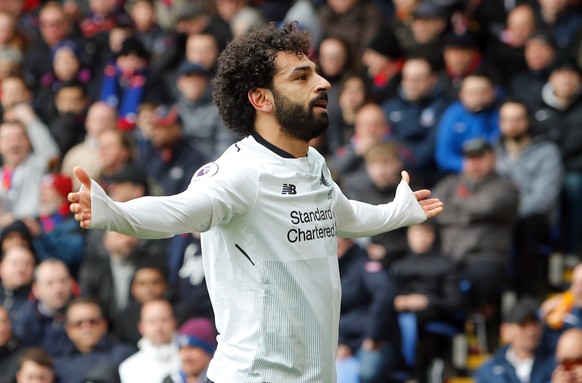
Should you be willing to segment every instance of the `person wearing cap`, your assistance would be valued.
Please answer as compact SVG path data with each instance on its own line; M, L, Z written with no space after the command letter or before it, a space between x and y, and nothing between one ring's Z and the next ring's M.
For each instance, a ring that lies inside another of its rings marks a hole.
M580 197L582 193L582 130L578 127L582 126L582 72L580 68L572 57L559 55L553 63L548 81L543 87L541 93L541 102L533 107L531 113L533 117L532 123L535 134L545 134L559 146L564 168L564 177L562 187L560 215L560 240L563 244L563 251L568 254L572 254L579 258L582 253L582 201Z
M138 38L129 36L123 42L120 51L115 58L114 62L105 67L102 77L99 99L114 107L119 113L118 127L123 130L131 130L135 126L139 104L145 100L156 101L160 103L168 101L169 95L165 85L156 74L150 72L150 65L151 55Z
M216 349L216 331L212 322L205 318L193 318L186 321L178 330L178 343L180 350L180 360L181 366L180 370L173 373L165 378L162 383L206 383L206 370L213 355Z
M475 37L467 31L463 33L456 33L451 31L443 36L443 56L444 66L442 76L445 80L445 85L447 93L452 100L458 99L459 93L463 80L470 74L482 68L483 64L481 50Z
M466 142L463 147L462 173L447 176L436 184L434 194L447 205L447 209L437 218L442 241L442 252L452 260L459 270L461 279L467 280L470 284L467 301L472 309L483 311L488 319L493 319L498 312L501 293L501 287L504 283L513 229L516 221L519 199L518 191L512 182L501 177L495 171L496 158L492 146L486 140L478 138Z
M525 60L527 68L516 74L510 81L508 87L508 94L512 97L520 99L526 103L531 108L541 103L542 91L543 86L547 83L556 55L556 47L552 37L548 32L536 32L527 39L524 49Z
M551 380L555 364L555 357L540 354L540 344L542 328L537 312L539 305L536 301L530 298L526 298L517 302L515 306L510 309L503 321L500 330L502 339L506 345L501 347L492 355L491 359L484 363L474 374L475 383L545 383Z
M438 169L445 173L461 173L463 164L463 144L469 140L480 137L492 142L500 136L499 124L498 101L494 81L489 72L485 71L475 71L463 79L459 94L459 100L455 101L446 108L439 122L435 147L435 157Z
M435 68L428 58L421 56L410 56L405 62L402 69L402 80L397 95L383 103L382 107L391 129L393 137L400 145L403 153L404 167L408 168L418 181L429 186L437 180L438 176L435 160L435 145L438 123L442 114L450 102L445 93L444 84L438 76Z
M137 164L143 168L152 182L150 192L154 195L169 195L179 193L185 190L196 170L207 161L201 151L197 149L195 142L185 139L184 126L177 105L159 105L154 111L152 118L152 127L148 139L143 146L138 147L137 158Z
M61 173L50 173L43 178L40 188L40 211L38 216L23 218L33 237L33 247L40 260L56 258L64 262L69 269L72 275L76 275L83 256L85 234L77 225L70 211L67 196L73 189L71 178Z
M501 104L499 113L501 137L494 145L496 156L496 171L503 177L513 182L519 190L520 196L518 219L513 238L513 250L511 260L510 275L511 287L518 295L543 296L547 291L547 256L540 249L552 242L551 234L555 214L559 208L563 169L560 151L555 143L542 136L532 134L530 110L521 100L508 98Z
M236 141L237 137L224 126L219 116L218 109L212 100L210 83L211 79L211 70L193 62L185 61L179 66L177 83L178 91L177 107L183 126L183 136L190 141L194 147L204 155L204 161L211 161L216 159L225 149Z
M407 55L414 54L421 54L427 56L438 67L442 66L442 50L443 48L442 39L449 26L449 11L431 0L422 0L417 5L412 13L412 18L410 27L413 40L411 46L403 47Z
M552 375L552 383L582 383L582 329L578 328L566 330L559 338L555 354L557 365Z
M138 237L163 238L190 232L201 232L204 269L218 332L218 346L207 372L208 379L214 382L290 382L295 381L336 382L335 357L337 350L341 291L337 255L337 237L365 237L424 221L441 213L445 207L427 190L411 191L409 174L403 170L394 202L374 205L347 199L334 181L324 157L308 143L324 133L328 126L327 93L330 83L319 75L315 63L309 59L310 39L294 22L278 27L272 23L230 42L221 55L214 83L213 97L225 126L245 137L228 148L216 162L205 164L196 172L186 190L171 196L140 198L123 203L114 203L82 168L76 168L76 174L84 186L79 192L70 193L72 208L82 228L105 228Z

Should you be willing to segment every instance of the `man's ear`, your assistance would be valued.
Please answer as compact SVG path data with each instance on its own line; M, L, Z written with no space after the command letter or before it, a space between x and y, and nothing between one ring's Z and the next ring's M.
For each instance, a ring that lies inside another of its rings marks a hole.
M265 88L257 88L248 91L248 98L250 102L257 111L261 111L266 113L270 113L274 110L274 106L273 99L271 91Z

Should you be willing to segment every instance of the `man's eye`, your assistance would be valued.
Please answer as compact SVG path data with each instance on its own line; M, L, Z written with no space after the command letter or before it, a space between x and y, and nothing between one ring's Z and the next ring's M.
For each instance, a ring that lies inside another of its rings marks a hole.
M296 78L299 80L306 80L307 78L308 77L304 74L299 76Z

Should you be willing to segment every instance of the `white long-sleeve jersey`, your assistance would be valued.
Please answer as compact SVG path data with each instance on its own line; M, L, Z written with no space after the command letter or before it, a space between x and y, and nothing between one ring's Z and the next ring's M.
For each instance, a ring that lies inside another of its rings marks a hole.
M145 197L122 203L113 202L96 183L92 183L92 227L100 227L144 238L170 237L178 233L201 231L203 258L208 289L215 313L218 332L218 347L209 367L207 377L217 383L265 383L298 382L331 383L336 381L334 364L338 340L340 292L336 237L369 236L400 227L421 222L427 218L406 182L400 184L393 202L375 206L347 199L334 182L322 156L312 147L304 158L286 158L250 136L233 145L216 162L205 165L195 174L188 189L181 194L165 197Z

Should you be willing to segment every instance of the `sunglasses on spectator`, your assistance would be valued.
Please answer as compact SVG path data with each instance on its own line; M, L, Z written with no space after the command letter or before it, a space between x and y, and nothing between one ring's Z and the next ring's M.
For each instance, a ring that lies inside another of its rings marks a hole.
M571 370L572 369L577 366L582 366L582 357L578 357L580 358L569 358L559 361L559 365L560 365L567 371Z
M101 323L102 319L101 317L97 318L92 318L84 319L76 321L72 321L68 322L67 326L74 328L78 328L82 327L86 323L93 327Z

